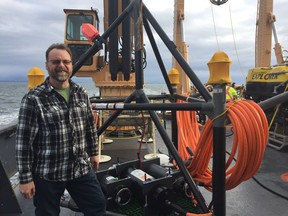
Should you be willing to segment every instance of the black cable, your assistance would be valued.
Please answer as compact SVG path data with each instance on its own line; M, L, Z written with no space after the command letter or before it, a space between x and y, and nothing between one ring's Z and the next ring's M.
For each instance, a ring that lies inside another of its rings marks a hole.
M276 192L264 185L258 180L257 181L256 177L252 177L252 178L257 184L265 189L270 192L274 194L275 195L279 196L279 197L284 199L287 200L288 200L288 197Z
M226 137L229 137L234 135L234 130L232 126L230 130L231 133L230 134L226 134Z
M287 200L288 200L288 197L276 192L277 191L274 191L261 183L260 181L255 178L257 177L252 177L253 180L260 186L270 192L274 194L275 195L279 196L279 197L284 199ZM231 155L230 152L226 151L227 154L230 155ZM236 162L237 160L234 158L232 159Z

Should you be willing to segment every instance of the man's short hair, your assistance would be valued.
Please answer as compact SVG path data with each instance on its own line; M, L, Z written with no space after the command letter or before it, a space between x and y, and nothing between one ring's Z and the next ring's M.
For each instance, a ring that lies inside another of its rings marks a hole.
M66 44L62 43L55 43L51 45L50 45L46 51L46 61L48 61L48 57L51 50L54 49L59 49L66 50L69 54L72 60L72 53L70 49Z

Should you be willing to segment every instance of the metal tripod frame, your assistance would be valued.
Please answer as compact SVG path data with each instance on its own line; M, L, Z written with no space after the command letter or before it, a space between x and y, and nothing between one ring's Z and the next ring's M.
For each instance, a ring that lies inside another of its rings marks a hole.
M197 110L205 112L211 116L217 115L223 111L224 107L221 104L218 109L214 109L217 103L212 97L177 49L176 45L170 40L164 31L141 0L132 0L129 4L107 29L104 33L93 41L94 45L82 55L78 61L73 65L73 75L77 72L87 59L95 54L101 49L104 42L118 25L121 24L126 17L131 15L134 20L135 72L135 91L120 103L111 104L101 102L101 99L91 100L92 103L96 102L95 109L110 110L116 110L102 125L98 130L98 135L102 134L107 127L121 114L123 110L147 110L151 117L169 152L175 160L186 181L194 195L203 213L209 212L206 202L180 157L175 146L170 139L155 110ZM143 89L144 78L143 69L143 50L141 43L143 36L142 26L144 26L152 47L159 66L171 97L175 101L178 99L187 101L188 103L151 104ZM216 130L213 123L214 139L216 140L213 144L214 154L218 154L219 162L215 164L213 159L213 188L217 188L215 192L213 189L213 199L214 205L217 203L218 207L214 206L214 210L215 215L225 216L225 210L226 206L225 199L225 131L223 117L218 124L216 119ZM173 56L202 96L203 100L191 97L185 97L176 93L173 89L168 77L165 67L150 27L149 22ZM215 146L223 145L224 141L224 147L216 149ZM218 168L220 172L214 180L214 174L218 172ZM223 89L223 85L219 85L219 89ZM135 100L137 103L130 103Z

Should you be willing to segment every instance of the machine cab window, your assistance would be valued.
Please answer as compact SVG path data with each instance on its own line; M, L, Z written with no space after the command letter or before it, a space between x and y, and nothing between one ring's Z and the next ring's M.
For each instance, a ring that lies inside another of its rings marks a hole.
M83 36L81 28L83 23L88 23L94 25L93 18L94 17L90 15L86 15L79 13L81 14L71 14L67 16L67 24L66 39L69 40L74 40L83 41L87 40L86 37Z
M99 20L98 16L97 11L92 9L88 10L64 9L66 16L66 23L65 28L64 43L68 45L71 50L73 57L73 64L75 64L79 59L93 44L93 42L87 40L85 36L82 33L82 25L85 23L93 24L92 25L99 29ZM91 72L96 71L98 54L96 54L85 61L83 65L78 72ZM76 72L76 76L81 74L77 73Z

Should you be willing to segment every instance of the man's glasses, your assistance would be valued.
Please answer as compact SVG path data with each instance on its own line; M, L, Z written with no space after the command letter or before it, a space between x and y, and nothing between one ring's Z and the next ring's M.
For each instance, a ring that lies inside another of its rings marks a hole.
M70 60L62 60L56 59L58 60L54 59L56 60L50 60L48 61L55 65L59 65L61 62L65 65L68 65L72 63L72 61Z

